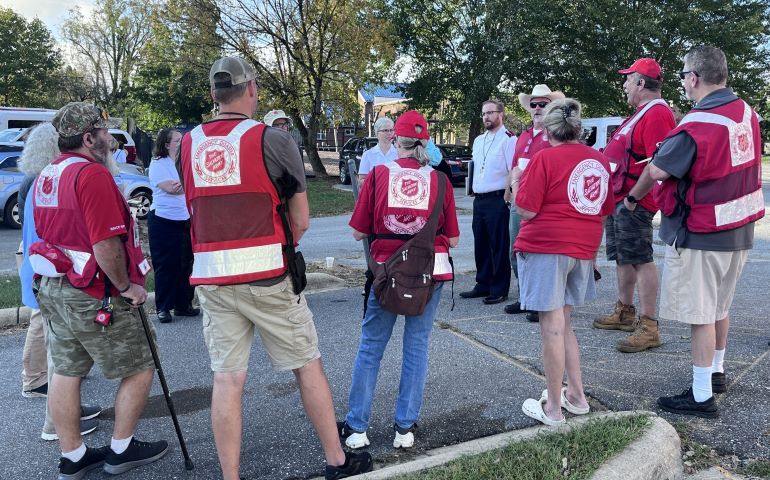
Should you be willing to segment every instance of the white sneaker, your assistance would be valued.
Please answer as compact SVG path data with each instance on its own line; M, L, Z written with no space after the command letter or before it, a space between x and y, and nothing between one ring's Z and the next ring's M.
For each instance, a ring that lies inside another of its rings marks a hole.
M402 434L396 431L395 436L393 443L393 448L409 448L413 447L414 443L414 432L410 431L404 434Z
M365 431L361 433L352 433L346 438L345 443L348 447L352 449L356 449L371 445L366 433Z

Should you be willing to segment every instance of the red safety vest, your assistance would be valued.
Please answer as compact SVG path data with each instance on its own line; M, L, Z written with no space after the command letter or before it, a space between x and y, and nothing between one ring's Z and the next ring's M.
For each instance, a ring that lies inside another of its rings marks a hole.
M276 188L271 181L263 157L263 137L266 126L251 119L245 119L237 123L233 122L233 127L226 135L210 136L205 133L203 125L196 127L182 143L181 158L187 204L191 215L191 235L194 257L193 271L190 280L191 285L209 284L222 285L237 284L280 277L286 273L285 254L286 236L278 210L281 202ZM209 129L216 126L209 123Z
M640 119L655 105L662 105L671 110L663 99L655 99L650 101L640 110L627 119L614 133L612 138L603 150L604 155L608 158L612 172L612 187L614 195L619 196L630 191L638 180L647 163L636 163L646 158L633 152L632 139L635 127ZM634 163L630 162L633 157ZM632 180L629 185L628 179Z
M79 205L75 189L76 181L83 168L95 164L83 158L74 156L65 156L55 160L42 171L35 182L33 190L34 219L37 233L41 241L35 243L30 249L37 253L30 256L30 261L36 274L53 277L65 276L74 287L81 289L90 286L98 274L103 275L96 261L82 210ZM128 274L130 282L142 285L150 267L143 254L138 240L135 220L131 217L125 249L128 259ZM56 259L59 252L63 253L70 261L49 263L51 258ZM124 207L129 211L129 206L123 198ZM66 271L55 267L65 265ZM106 168L101 166L93 168Z
M671 177L663 182L660 189L656 190L656 199L664 215L671 215L679 205L684 205L686 228L691 232L706 233L734 229L763 217L765 210L761 184L761 138L757 116L743 100L739 99L709 110L692 109L668 137L672 137L685 130L696 142L696 157L686 177L690 184L683 199L678 199L678 179Z
M375 221L375 241L380 241L392 234L399 235L414 235L420 231L427 221L435 205L438 177L436 172L431 166L425 166L418 169L404 168L393 162L383 165L376 166L374 215ZM434 263L433 278L438 281L452 280L452 267L446 242L438 233L434 245ZM385 252L384 258L375 258L379 262L383 262L399 247L394 244L392 250ZM387 192L387 201L377 201L383 192Z
M529 128L518 137L514 154L511 165L511 169L517 166L521 158L524 162L526 168L526 163L538 152L543 149L551 147L546 130L541 130L537 135L533 137L534 128Z

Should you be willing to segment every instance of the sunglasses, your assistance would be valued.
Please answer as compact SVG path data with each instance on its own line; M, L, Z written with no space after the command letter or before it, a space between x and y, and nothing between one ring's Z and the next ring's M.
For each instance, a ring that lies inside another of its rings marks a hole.
M680 80L684 80L687 74L691 73L696 76L694 77L699 77L699 76L698 72L694 71L679 71L681 72L678 72Z
M530 104L529 104L531 109L534 109L538 107L543 108L544 108L551 102L546 102L542 101L540 102L530 102Z

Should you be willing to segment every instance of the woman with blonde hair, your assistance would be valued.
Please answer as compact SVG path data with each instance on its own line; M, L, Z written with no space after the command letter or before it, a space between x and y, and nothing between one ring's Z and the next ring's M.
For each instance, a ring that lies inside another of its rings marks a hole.
M554 100L546 107L543 122L552 147L535 153L523 172L518 166L514 169L511 186L518 211L522 218L521 229L514 246L521 285L520 299L522 308L539 312L543 358L547 388L538 399L527 399L521 408L525 414L547 425L556 426L566 422L560 409L579 415L588 413L589 407L583 389L579 348L571 323L572 308L596 297L593 262L602 237L602 218L611 213L614 206L613 197L609 189L610 169L607 159L599 152L579 142L582 131L580 114L581 106L575 99ZM567 387L561 387L566 369Z
M459 230L452 187L449 178L432 169L426 147L430 137L426 119L416 111L408 111L401 115L395 123L396 146L399 160L377 166L367 175L350 221L354 238L359 241L372 234L371 255L374 262L384 262L427 224L438 198L439 182L446 182L434 244L434 269L431 275L423 276L436 281L432 294L422 314L405 316L404 328L401 379L395 410L395 435L393 446L397 448L413 447L414 433L421 408L428 367L428 344L444 281L451 280L453 274L448 250L459 243ZM344 422L339 422L340 436L349 448L360 448L370 444L367 434L375 385L383 353L390 339L398 315L381 305L372 291L368 297L361 329L360 346L354 363L349 398L349 411Z

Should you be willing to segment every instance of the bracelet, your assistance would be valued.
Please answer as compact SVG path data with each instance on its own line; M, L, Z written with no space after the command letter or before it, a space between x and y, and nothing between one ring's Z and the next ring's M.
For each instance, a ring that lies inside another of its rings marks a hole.
M122 294L126 292L130 289L131 285L131 282L129 282L128 286L124 289L118 289L120 294Z

